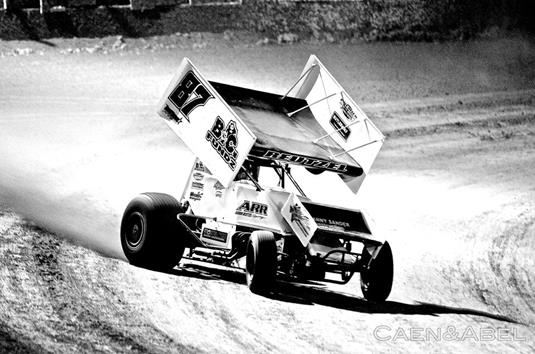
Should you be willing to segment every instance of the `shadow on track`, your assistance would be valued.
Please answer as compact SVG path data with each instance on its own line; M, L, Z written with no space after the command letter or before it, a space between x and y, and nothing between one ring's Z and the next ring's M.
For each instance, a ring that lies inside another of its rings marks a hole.
M520 322L508 317L483 311L460 307L455 307L422 302L411 304L393 301L386 301L382 303L374 303L353 295L334 291L329 289L321 283L309 282L293 282L279 281L275 289L264 297L278 301L307 305L321 305L348 311L364 313L419 315L439 316L441 314L451 314L479 316L515 324ZM220 280L245 285L245 276L242 270L227 268L215 268L199 264L187 264L168 273L170 274L206 280Z
M279 282L277 291L267 296L267 297L280 301L314 305L315 304L351 311L366 313L400 314L413 315L427 315L436 316L443 314L474 315L511 323L518 323L517 321L505 316L467 308L455 307L422 302L418 302L410 304L393 301L386 301L383 303L376 303L370 302L362 298L351 295L333 291L326 288L319 287L294 283Z
M194 263L186 263L186 264L174 269L167 274L169 274L188 277L205 280L220 280L244 285L246 284L244 271L237 268L220 268Z

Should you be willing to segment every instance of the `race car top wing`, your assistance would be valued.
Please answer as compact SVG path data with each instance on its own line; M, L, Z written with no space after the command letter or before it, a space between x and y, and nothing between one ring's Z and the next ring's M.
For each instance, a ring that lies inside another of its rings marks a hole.
M165 119L170 127L184 142L193 153L208 167L211 172L224 186L228 186L235 177L256 141L256 137L240 118L221 97L208 81L204 79L200 73L188 59L184 57L177 72L159 103L158 114Z
M290 90L287 95L293 97L305 99L316 120L327 133L322 137L315 139L314 143L321 143L323 139L332 138L344 150L343 154L351 156L363 169L363 174L356 176L339 175L355 194L369 171L384 141L384 136L324 66L316 56L311 55L298 81ZM341 156L334 155L334 159Z
M317 170L336 172L348 176L358 176L362 174L362 169L329 135L316 143L314 141L327 134L314 117L305 100L219 83L211 81L212 85L233 110L254 133L257 137L255 144L250 152L248 157L298 165Z

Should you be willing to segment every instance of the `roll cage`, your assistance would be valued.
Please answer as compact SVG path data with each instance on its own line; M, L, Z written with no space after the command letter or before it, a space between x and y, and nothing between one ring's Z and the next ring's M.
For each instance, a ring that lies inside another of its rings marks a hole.
M258 159L254 158L246 161L254 168L258 168L263 167L272 168L275 172L279 179L278 186L282 188L286 188L286 179L290 180L293 185L302 197L309 199L308 198L303 190L295 179L291 173L291 169L289 164L283 164L277 161L262 159ZM251 172L244 164L239 171L246 174L248 180L249 180L254 184L259 192L265 189L259 184L257 174Z

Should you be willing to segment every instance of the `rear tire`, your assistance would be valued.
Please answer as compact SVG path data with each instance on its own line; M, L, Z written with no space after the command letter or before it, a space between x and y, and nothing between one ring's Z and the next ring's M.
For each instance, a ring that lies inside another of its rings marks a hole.
M277 268L277 250L275 237L271 232L261 231L256 231L251 234L247 245L246 264L246 274L247 284L250 290L254 293L260 294L265 293L272 289L275 283Z
M382 302L386 300L391 291L393 280L393 258L391 249L388 242L385 242L380 249L379 253L375 259L371 259L371 255L366 250L366 248L363 249L363 259L367 266L360 272L361 282L361 289L364 296L367 300L375 302Z
M178 264L184 252L185 244L181 234L182 228L177 219L177 214L183 211L177 200L171 196L159 193L144 193L131 200L124 212L121 224L121 244L126 257L132 265L155 270L168 271Z

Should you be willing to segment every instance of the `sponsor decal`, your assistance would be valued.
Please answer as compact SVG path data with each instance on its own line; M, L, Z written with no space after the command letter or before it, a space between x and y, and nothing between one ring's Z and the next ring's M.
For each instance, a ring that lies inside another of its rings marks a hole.
M191 69L186 74L181 81L175 88L168 97L169 100L184 117L189 122L189 115L196 107L205 105L208 100L215 97L201 84L199 79ZM175 114L176 119L171 119L179 123L182 121ZM170 110L166 105L167 110L164 109L166 116Z
M290 208L291 222L296 224L297 225L304 235L306 235L310 234L311 229L308 216L305 215L302 210L300 204L296 203L290 206Z
M197 181L201 181L204 177L205 176L201 173L197 172L193 174L193 178Z
M237 149L238 143L238 132L236 122L232 119L225 127L225 123L221 117L217 116L211 129L206 132L206 140L209 141L214 149L221 157L233 172L237 165L236 161L238 157L238 153Z
M268 209L268 205L261 203L244 200L240 206L236 210L235 214L248 217L252 217L263 218L267 217Z
M203 163L203 162L197 159L196 158L194 169L195 171L206 172L207 172L206 168Z
M334 112L329 122L335 128L338 133L346 142L351 133L351 130L346 125L340 117L337 112Z
M298 238L304 247L307 247L312 237L317 229L317 225L312 216L309 212L303 205L295 194L291 193L284 205L280 210L281 214L292 230L293 232Z
M205 227L203 230L202 234L202 238L204 238L212 240L219 242L226 243L228 234L225 232L219 231L214 229L210 229Z
M193 181L191 185L192 188L195 189L203 190L204 188L204 184L200 182Z
M328 228L334 230L339 230L343 231L347 230L351 228L351 226L349 222L324 218L314 217L315 222L320 226Z
M221 198L223 194L223 191L225 188L218 180L214 185L213 187L215 191L215 196L219 198Z
M271 159L279 160L302 165L309 167L315 167L333 171L338 172L347 172L347 165L331 161L298 155L270 150L267 150L262 157L265 157Z
M344 101L343 96L340 101L340 106L344 115L349 121L353 121L357 120L357 116L354 112L351 106Z
M198 201L202 199L203 193L201 192L190 192L190 199L196 201Z

